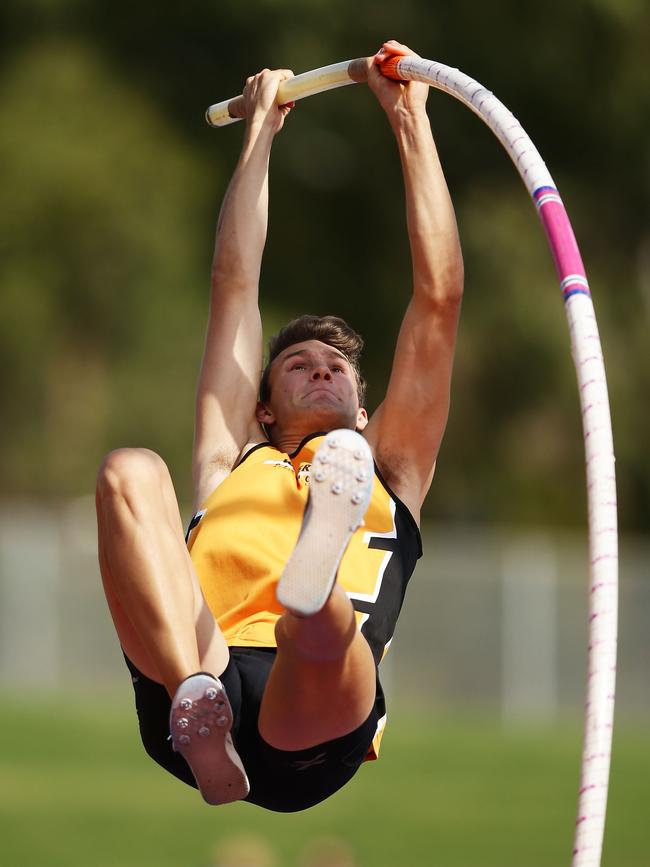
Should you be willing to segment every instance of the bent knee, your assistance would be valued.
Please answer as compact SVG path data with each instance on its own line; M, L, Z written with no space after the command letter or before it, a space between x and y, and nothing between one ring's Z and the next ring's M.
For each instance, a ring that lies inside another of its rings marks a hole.
M120 448L109 453L104 459L99 470L97 480L97 490L99 496L122 495L154 485L159 486L162 480L169 479L169 472L165 463L155 452L144 448Z

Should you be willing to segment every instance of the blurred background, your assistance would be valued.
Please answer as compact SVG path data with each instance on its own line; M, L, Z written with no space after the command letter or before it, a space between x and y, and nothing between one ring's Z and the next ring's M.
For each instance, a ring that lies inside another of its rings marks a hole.
M429 112L458 217L466 269L466 287L448 429L423 520L424 550L384 672L391 716L381 759L330 802L300 816L274 816L241 804L213 812L147 760L138 744L129 686L98 584L92 491L98 462L111 447L145 445L157 450L170 465L185 518L189 518L194 386L202 349L213 233L220 202L239 153L242 125L212 131L202 120L206 105L240 93L246 76L266 66L305 70L374 52L387 37L407 42L423 56L458 67L493 91L520 120L543 156L565 200L590 278L606 362L613 418L621 525L621 599L619 697L604 866L650 865L650 774L648 661L650 657L650 464L646 455L650 426L648 330L650 315L650 79L647 73L650 9L642 0L551 0L543 4L452 4L274 0L171 4L94 0L5 0L0 9L0 611L0 828L9 863L24 865L217 865L223 867L290 867L545 865L569 864L579 769L586 653L587 537L581 420L564 311L546 242L522 183L498 142L473 114L448 96L431 91ZM261 299L267 336L300 312L341 314L364 335L370 411L382 398L396 334L410 293L410 271L399 163L390 130L372 95L360 85L299 102L273 147L269 238L263 267Z

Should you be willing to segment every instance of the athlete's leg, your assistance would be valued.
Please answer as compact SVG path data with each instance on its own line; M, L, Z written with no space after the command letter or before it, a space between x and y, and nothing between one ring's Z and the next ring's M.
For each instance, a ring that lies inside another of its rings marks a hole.
M121 449L108 454L98 474L97 505L100 567L107 600L122 647L129 658L148 677L164 685L171 696L184 678L200 670L220 675L228 663L228 648L202 595L200 585L184 542L182 523L171 479L166 466L159 456L147 449Z
M352 732L368 718L375 699L376 689L375 663L369 646L357 628L353 607L344 589L334 581L339 564L351 536L361 523L370 499L374 475L372 456L365 440L353 431L345 430L328 434L315 456L310 475L310 497L299 539L278 585L278 598L288 611L277 623L276 633L278 652L265 692L259 719L260 733L271 746L287 750L305 749Z
M305 749L347 734L360 726L368 717L375 701L376 687L375 663L368 643L357 628L353 607L344 590L337 583L328 600L319 612L308 617L299 617L286 612L275 627L278 647L277 657L267 683L259 717L259 730L265 740L277 749L292 750Z

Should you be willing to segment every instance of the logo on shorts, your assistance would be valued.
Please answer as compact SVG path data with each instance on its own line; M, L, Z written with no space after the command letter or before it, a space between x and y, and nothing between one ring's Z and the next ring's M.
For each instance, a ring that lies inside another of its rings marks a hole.
M311 759L303 760L299 760L292 762L292 767L299 771L303 771L315 766L324 764L326 762L327 752L322 752Z

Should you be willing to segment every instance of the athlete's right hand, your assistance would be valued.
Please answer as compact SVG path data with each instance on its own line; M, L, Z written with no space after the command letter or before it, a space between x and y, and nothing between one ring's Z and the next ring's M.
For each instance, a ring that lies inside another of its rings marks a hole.
M264 69L257 74L247 78L243 93L245 102L247 123L249 127L258 124L268 125L272 130L274 134L282 128L284 121L294 104L293 102L281 106L277 106L277 94L280 83L294 76L293 71L286 69L273 70Z
M416 81L402 82L397 82L390 79L381 74L380 67L381 61L397 56L419 56L407 46L392 40L385 42L369 64L368 71L368 85L373 92L384 109L393 127L409 121L409 117L420 114L425 114L427 97L429 92L429 85Z

